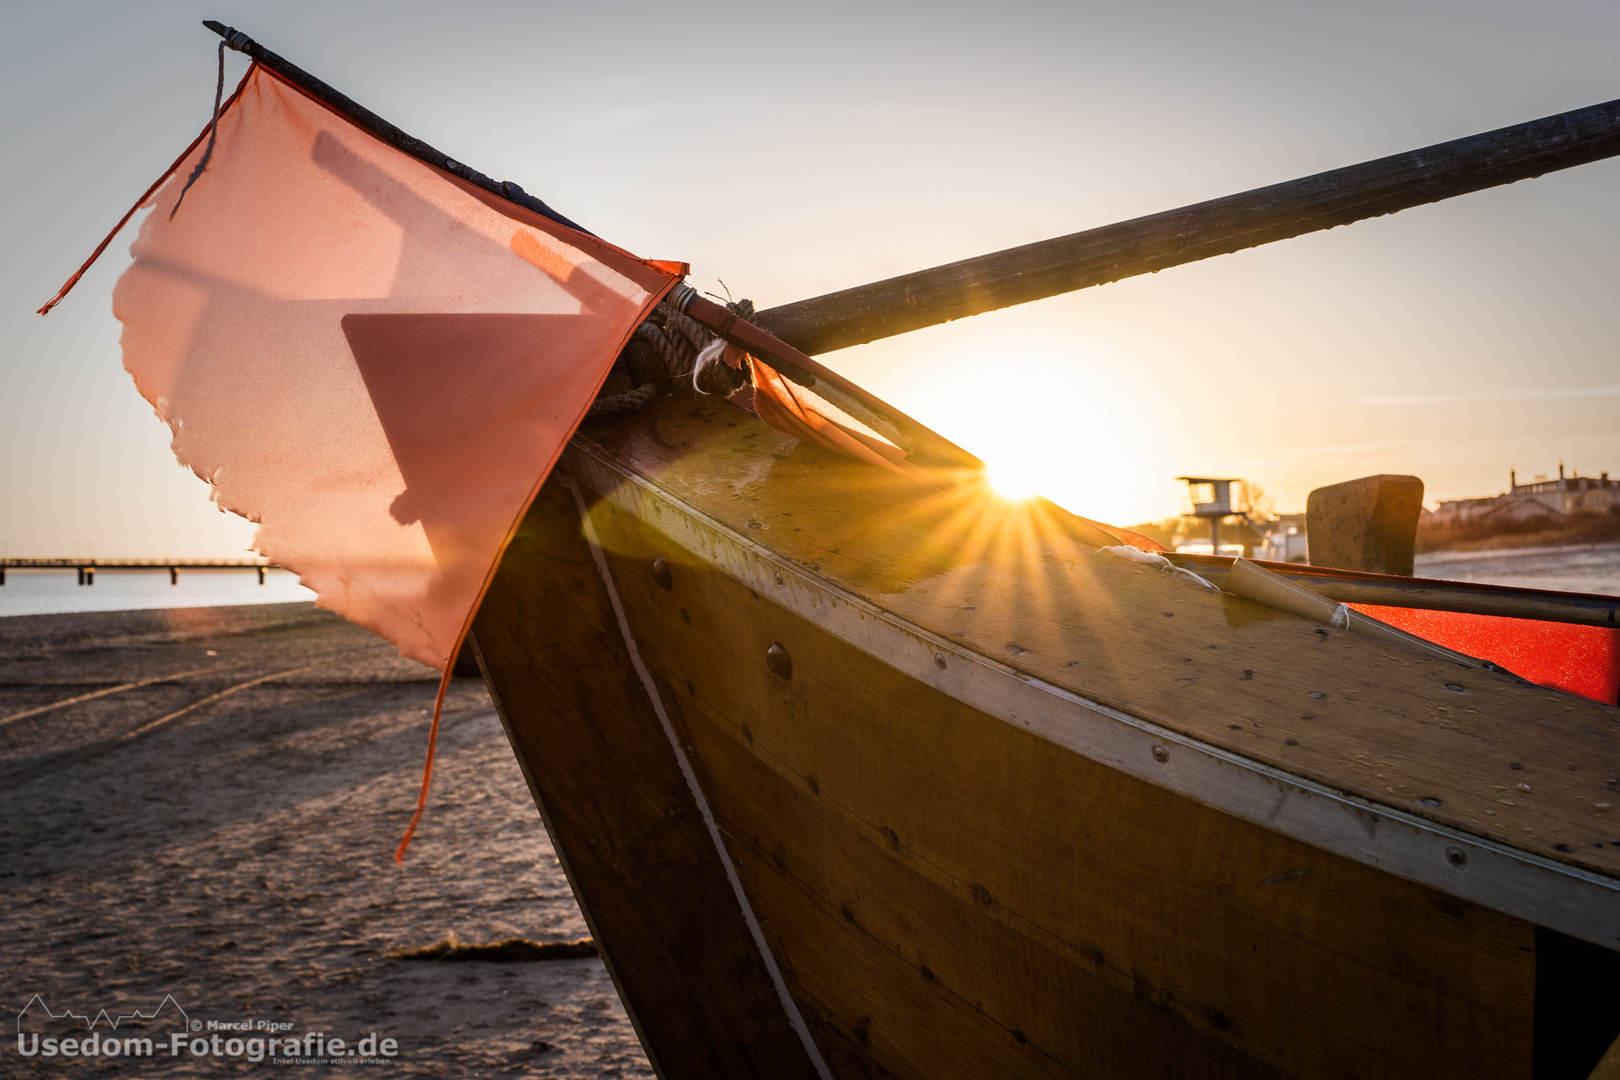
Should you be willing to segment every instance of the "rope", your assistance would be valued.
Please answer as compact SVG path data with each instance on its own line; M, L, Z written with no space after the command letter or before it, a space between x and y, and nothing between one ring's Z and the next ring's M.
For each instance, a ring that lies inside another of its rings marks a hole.
M169 722L225 697L264 683L332 664L338 661L329 659L315 663L262 676L231 686L125 733L120 737L124 740L135 738Z
M661 327L650 320L638 327L632 342L650 350L664 366L665 372L670 375L680 375L689 365L686 354L687 344L684 338L671 336Z
M597 398L590 407L587 413L587 417L597 417L644 408L657 396L657 387L649 381L628 392Z
M692 387L697 393L707 395L713 392L708 386L710 380L705 379L706 374L714 369L715 361L722 361L727 343L718 339L700 351L695 360L692 376Z
M228 38L221 41L218 50L218 71L215 102L209 132L209 140L204 153L185 184L169 216L170 220L174 218L186 194L204 172L211 158L215 145L219 115L221 106L225 65L224 56L225 49L230 42ZM246 37L238 32L232 32L235 36Z
M666 319L665 332L682 335L690 346L693 355L714 340L715 335L684 314L673 313Z
M697 393L728 395L747 381L747 373L722 362L723 340L665 300L637 328L609 374L609 383L628 384L634 389L599 396L587 412L591 418L646 408L660 393L680 394ZM736 319L750 319L755 311L752 302L745 299L728 305Z

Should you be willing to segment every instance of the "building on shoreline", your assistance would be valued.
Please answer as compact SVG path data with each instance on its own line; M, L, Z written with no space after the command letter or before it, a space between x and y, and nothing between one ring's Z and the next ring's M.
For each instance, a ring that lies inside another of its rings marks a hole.
M1281 515L1263 526L1263 540L1248 557L1253 559L1287 563L1309 563L1309 549L1305 513Z
M1582 477L1577 472L1567 475L1561 462L1558 477L1537 476L1532 482L1522 485L1517 482L1516 471L1510 471L1510 486L1507 492L1491 497L1444 501L1439 503L1430 520L1433 525L1522 523L1542 520L1552 522L1576 513L1603 513L1620 506L1620 480L1611 479L1607 471L1596 477Z

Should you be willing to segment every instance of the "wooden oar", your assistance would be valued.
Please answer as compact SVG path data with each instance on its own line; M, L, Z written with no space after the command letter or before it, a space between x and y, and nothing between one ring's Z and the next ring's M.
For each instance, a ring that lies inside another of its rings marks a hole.
M1620 153L1620 104L1618 100L1217 199L940 266L761 311L753 322L808 355L823 353L994 310L1341 225L1611 157Z

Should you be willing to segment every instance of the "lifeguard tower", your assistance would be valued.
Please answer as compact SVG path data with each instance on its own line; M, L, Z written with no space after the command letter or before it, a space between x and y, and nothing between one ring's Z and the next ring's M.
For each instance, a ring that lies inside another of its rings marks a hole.
M1221 520L1236 513L1232 508L1231 486L1240 481L1236 478L1216 478L1185 476L1177 478L1188 483L1193 506L1192 516L1209 521L1212 555L1220 555L1219 527Z

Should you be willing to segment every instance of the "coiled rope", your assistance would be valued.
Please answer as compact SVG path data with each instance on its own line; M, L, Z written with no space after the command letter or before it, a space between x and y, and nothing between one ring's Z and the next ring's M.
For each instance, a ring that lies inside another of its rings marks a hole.
M629 384L633 389L600 395L591 406L586 416L598 417L645 408L660 394L718 393L726 396L743 384L747 374L722 362L718 350L712 352L712 359L700 370L694 371L699 356L719 339L711 331L662 302L637 329L612 368L605 386ZM742 319L749 319L755 313L752 302L745 299L726 305Z

